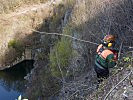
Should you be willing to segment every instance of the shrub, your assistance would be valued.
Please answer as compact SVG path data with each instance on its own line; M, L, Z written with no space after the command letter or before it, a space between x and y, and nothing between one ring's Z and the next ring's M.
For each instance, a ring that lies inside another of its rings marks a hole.
M10 40L8 43L8 47L10 48L11 47L17 50L22 50L23 49L23 45L22 42L14 39L15 40Z
M66 73L69 62L69 60L72 56L72 52L71 41L65 38L62 38L61 41L60 41L55 45L53 49L50 53L50 65L52 73L54 76L61 77L61 73L59 67L60 67L63 73L64 76Z
M19 57L21 57L23 52L25 48L24 47L24 43L23 45L22 41L17 40L13 39L15 40L10 40L8 43L8 48L10 49L11 48L15 49L16 53L18 56Z

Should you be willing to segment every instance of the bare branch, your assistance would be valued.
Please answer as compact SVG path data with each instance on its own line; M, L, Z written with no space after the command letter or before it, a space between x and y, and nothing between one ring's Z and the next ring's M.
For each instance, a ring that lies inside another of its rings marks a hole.
M122 51L123 40L120 46L120 49L118 55L118 61L120 59L121 49Z

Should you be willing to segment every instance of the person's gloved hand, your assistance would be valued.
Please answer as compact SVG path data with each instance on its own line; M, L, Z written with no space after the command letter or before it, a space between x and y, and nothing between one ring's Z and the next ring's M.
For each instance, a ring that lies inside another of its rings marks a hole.
M118 52L120 51L116 50L113 50L114 57L114 61L117 61L118 59Z
M114 53L114 61L117 61L118 59L118 53Z

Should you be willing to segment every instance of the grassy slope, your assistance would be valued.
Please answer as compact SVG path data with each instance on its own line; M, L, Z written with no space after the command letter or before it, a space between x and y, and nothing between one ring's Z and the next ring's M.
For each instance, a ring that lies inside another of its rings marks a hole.
M24 5L31 5L35 4L44 3L49 0L0 0L0 14L5 13L7 13L13 11L18 8Z

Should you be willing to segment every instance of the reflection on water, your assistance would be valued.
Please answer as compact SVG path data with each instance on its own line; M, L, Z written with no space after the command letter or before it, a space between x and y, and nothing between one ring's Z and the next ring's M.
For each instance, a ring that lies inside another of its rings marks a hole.
M24 61L20 63L12 67L13 68L6 69L2 71L0 71L0 100L15 100L21 93L21 95L24 94L24 91L26 87L25 88L26 82L26 80L24 80L24 76L26 76L30 71L33 67L33 61Z

